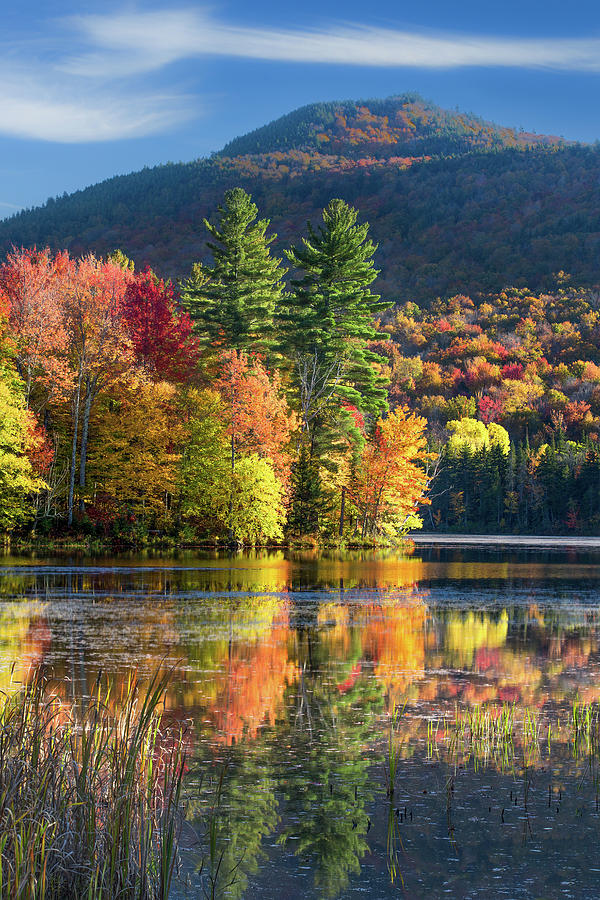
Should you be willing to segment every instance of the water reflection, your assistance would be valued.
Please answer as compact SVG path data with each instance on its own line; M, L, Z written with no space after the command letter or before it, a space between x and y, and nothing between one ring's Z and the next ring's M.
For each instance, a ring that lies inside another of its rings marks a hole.
M553 806L535 808L542 791L564 790L566 810L585 830L599 825L595 810L570 790L585 771L559 752L560 770L541 758L534 764L530 810L501 815L508 782L523 773L489 772L477 783L467 766L453 771L448 759L426 756L428 724L475 704L517 703L558 719L575 699L599 701L600 557L551 554L444 554L439 550L404 558L392 554L335 556L259 554L223 558L216 555L67 561L6 558L0 573L0 690L8 690L35 666L50 667L66 699L74 701L92 691L100 669L113 679L115 703L133 666L145 677L157 667L175 672L167 700L168 714L185 724L191 767L190 816L201 832L215 800L216 782L205 774L226 765L218 810L218 838L223 850L224 896L351 896L355 889L389 897L405 880L408 892L476 896L467 885L478 885L482 896L555 896L533 866L531 854L543 850L550 870L557 872L566 865ZM399 800L385 801L383 770L389 716L404 706ZM517 856L533 886L521 889L509 869L511 854ZM200 850L191 850L186 864L191 874L200 864ZM577 888L565 886L556 896L595 896ZM515 848L525 820L529 848ZM503 882L486 873L489 866L502 874ZM580 846L569 850L583 866ZM390 881L392 855L396 874L394 887Z

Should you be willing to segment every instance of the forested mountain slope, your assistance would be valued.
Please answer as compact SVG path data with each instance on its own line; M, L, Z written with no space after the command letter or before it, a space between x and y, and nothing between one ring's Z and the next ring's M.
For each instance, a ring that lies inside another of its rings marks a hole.
M472 116L442 110L411 94L382 100L321 104L305 107L232 142L212 158L184 164L170 164L111 179L0 222L0 251L13 245L65 247L77 254L90 250L100 254L119 247L139 265L150 263L160 274L178 278L186 275L192 262L206 257L206 233L201 218L211 215L226 189L239 184L251 192L263 215L269 217L283 247L304 231L306 220L314 220L332 196L340 197L358 208L380 246L377 261L383 272L377 290L393 299L427 302L437 296L498 290L509 284L542 290L553 283L553 272L568 271L580 285L600 283L600 150L596 147L564 144L559 138L530 134L492 125Z

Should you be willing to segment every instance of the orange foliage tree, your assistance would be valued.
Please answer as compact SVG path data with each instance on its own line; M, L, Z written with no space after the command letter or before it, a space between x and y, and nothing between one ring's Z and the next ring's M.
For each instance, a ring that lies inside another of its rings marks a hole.
M378 421L373 437L366 442L359 461L352 492L357 513L356 528L360 525L362 538L379 533L397 534L402 531L416 514L418 506L426 502L425 494L428 484L428 478L422 463L427 459L425 431L426 420L409 412L407 407L402 406L386 417Z
M66 268L61 281L61 294L68 340L68 352L72 373L72 405L73 427L68 500L68 524L72 523L79 424L81 419L81 437L79 463L79 488L83 492L85 481L89 424L92 405L101 390L131 369L133 362L131 344L122 316L122 307L125 293L132 274L114 262L98 260L95 256L91 255L74 262ZM80 498L80 512L84 511L83 498Z
M295 425L295 416L289 409L283 393L279 373L270 374L259 357L248 355L245 351L227 350L221 352L219 359L219 374L214 384L224 403L224 423L230 442L232 471L235 467L236 458L239 453L255 453L270 460L277 475L285 485L289 477L289 456L287 450L291 433Z

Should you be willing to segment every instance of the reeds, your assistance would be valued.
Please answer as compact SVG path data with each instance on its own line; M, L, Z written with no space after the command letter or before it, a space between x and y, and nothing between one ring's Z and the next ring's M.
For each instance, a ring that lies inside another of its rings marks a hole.
M572 739L574 756L578 756L582 753L588 755L598 755L600 748L600 707L596 704L586 704L575 699L572 706Z
M401 751L402 743L398 735L400 721L406 707L406 701L401 709L394 704L389 717L388 749L387 764L384 762L384 771L386 779L386 793L389 798L393 798L395 790L396 775Z
M454 717L427 721L427 758L440 757L442 752L451 761L465 763L470 760L476 769L481 765L494 764L502 769L513 768L520 762L525 766L532 765L544 755L549 759L557 747L570 745L571 754L576 759L583 757L600 761L600 704L587 704L575 699L561 727L561 719L542 723L539 711L527 708L518 709L515 704L476 706L460 711L456 706Z
M184 758L182 732L167 734L160 711L168 678L155 675L144 693L133 677L112 712L110 690L97 687L97 695L77 708L52 694L48 681L38 673L30 683L0 701L0 898L31 900L89 900L117 898L124 900L165 900L169 895L176 862Z
M504 704L500 707L485 707L477 705L462 712L455 710L455 717L449 740L449 747L452 757L462 753L471 758L476 768L481 764L485 765L492 760L502 766L509 765L514 757L515 706Z

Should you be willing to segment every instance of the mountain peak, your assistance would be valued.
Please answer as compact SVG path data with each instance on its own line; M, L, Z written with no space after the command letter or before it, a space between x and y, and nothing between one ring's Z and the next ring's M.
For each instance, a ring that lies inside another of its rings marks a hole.
M496 125L471 114L445 110L415 94L403 94L382 99L335 101L304 106L228 143L216 157L231 157L300 151L346 157L352 159L363 157L382 159L401 156L414 157L449 156L476 150L559 145L565 142L556 136L538 135Z

